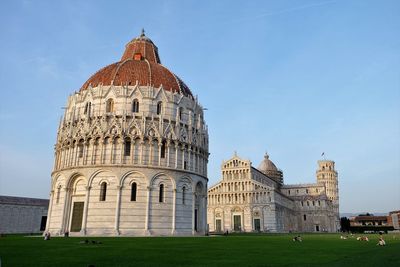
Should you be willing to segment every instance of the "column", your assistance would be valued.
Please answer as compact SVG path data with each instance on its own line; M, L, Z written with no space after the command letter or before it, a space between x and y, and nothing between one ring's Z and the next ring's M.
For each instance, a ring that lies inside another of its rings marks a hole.
M88 141L84 142L83 155L82 165L87 165L87 156L89 153L88 154L90 147L90 142L86 142Z
M168 139L167 144L167 167L170 167L170 142Z
M121 193L123 186L118 185L117 188L117 199L116 204L115 221L115 235L119 235L120 234L119 230L120 214L121 197Z
M161 166L161 151L162 143L160 142L158 142L158 166ZM165 156L165 152L164 150L164 154Z
M124 139L120 138L119 144L120 148L120 158L118 163L121 164L125 163L124 159L123 161L125 153L124 149L125 145L125 141Z
M66 188L68 187L64 188L65 191L64 196L64 205L63 209L62 216L61 226L59 234L62 235L67 231L67 227L69 211L69 201L68 194L70 190L70 188Z
M104 151L105 149L104 150L105 143L104 145L105 140L103 138L101 141L101 151L100 160L100 164L104 164Z
M176 142L175 145L175 169L177 169L178 161L178 145L179 147L178 142Z
M202 198L201 210L202 220L202 228L204 232L204 234L207 234L207 207L207 195L203 195Z
M175 189L177 188L173 189L173 209L172 226L172 230L171 234L174 235L176 231L176 201L177 193L177 189Z
M149 228L149 220L150 212L151 194L151 188L149 185L147 188L147 201L146 210L145 227L145 235L151 235Z
M150 147L149 156L148 165L153 165L153 140L149 140L149 149Z
M195 206L196 198L196 194L194 191L192 194L192 234L194 235L196 234L195 227Z
M87 224L88 206L89 206L90 192L91 187L90 186L86 186L86 193L84 206L83 217L81 232L81 234L86 235L87 231L86 228Z
M115 150L114 152L115 148L115 139L113 139L109 138L111 139L111 144L110 142L111 147L110 150L110 159L109 163L112 164L114 163L114 158L115 158L114 154Z
M72 158L73 146L72 144L69 145L68 154L67 165L68 167L71 166L72 162Z
M97 141L92 139L91 142L92 146L91 161L91 165L95 164L95 160L94 159L96 151L96 146L97 148L96 142Z
M76 166L78 166L79 162L79 144L80 143L76 142L74 149L73 165Z
M130 157L131 155L130 161L132 165L134 162L135 157L136 143L136 139L131 139L131 150Z
M190 171L192 171L191 156L191 152L192 150L190 146L189 145L188 152L188 160L187 169Z
M139 160L139 164L142 165L143 165L143 150L144 140L142 139L140 139L140 149Z
M48 212L46 224L46 230L44 231L49 231L50 222L52 209L54 196L54 190L51 190L50 195L50 199Z
M182 164L181 169L185 169L184 166L185 168L184 164L185 160L185 146L182 146L181 150L182 158Z

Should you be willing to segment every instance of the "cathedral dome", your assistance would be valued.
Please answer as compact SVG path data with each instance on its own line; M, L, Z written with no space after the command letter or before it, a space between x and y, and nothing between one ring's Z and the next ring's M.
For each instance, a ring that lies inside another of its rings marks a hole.
M269 155L266 153L264 157L264 159L260 164L258 168L261 171L265 173L265 172L270 171L278 171L278 169L273 162L269 159Z
M162 65L159 56L157 47L142 31L141 35L128 43L125 48L125 51L120 61L109 65L99 70L86 81L81 88L81 91L86 90L89 86L94 87L101 85L130 86L138 85L139 86L149 86L158 87L162 86L164 89L173 93L178 93L188 97L193 98L193 96L189 88L178 76Z

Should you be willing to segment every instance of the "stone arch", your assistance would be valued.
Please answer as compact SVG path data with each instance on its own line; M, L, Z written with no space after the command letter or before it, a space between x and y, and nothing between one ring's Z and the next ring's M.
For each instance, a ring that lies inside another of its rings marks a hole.
M76 179L79 179L80 177L84 177L86 176L79 172L75 172L71 174L67 180L66 187L68 188L72 188L73 185Z
M60 184L62 187L66 187L65 180L66 182L66 178L61 174L58 174L53 178L51 187L54 191Z
M103 169L99 169L101 170L97 170L93 172L90 176L88 180L88 186L92 186L93 185L93 181L96 176L101 173L104 172L112 173L112 171L111 170Z
M121 186L123 186L128 177L132 175L136 175L136 174L142 177L144 181L143 182L144 185L147 186L146 179L147 177L141 172L135 170L133 171L129 171L122 175L120 179L119 184ZM131 182L133 181L129 182L129 184L133 183Z
M187 189L190 189L191 192L192 188L192 183L193 185L192 179L188 176L183 176L179 178L177 185L177 189L182 189L183 186L186 186Z
M205 189L206 191L206 188L201 181L199 181L192 187L196 189L195 190L196 194L206 194Z
M172 189L176 189L176 183L174 179L167 174L162 172L161 172L159 173L158 173L152 177L149 183L149 186L159 185L161 181L158 181L160 177L167 177L169 181L170 181L172 185Z

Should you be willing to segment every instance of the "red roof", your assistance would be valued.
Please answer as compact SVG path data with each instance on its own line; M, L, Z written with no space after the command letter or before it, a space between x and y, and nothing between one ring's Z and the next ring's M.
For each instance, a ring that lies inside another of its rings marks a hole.
M150 86L159 87L162 85L165 90L175 93L179 93L187 96L194 97L186 84L177 76L161 64L158 53L158 49L151 40L144 35L144 31L140 36L127 43L125 51L120 61L107 66L99 70L84 83L80 90L85 90L90 86L94 87L100 85L114 85L118 86L125 85L133 85L137 84L141 86Z

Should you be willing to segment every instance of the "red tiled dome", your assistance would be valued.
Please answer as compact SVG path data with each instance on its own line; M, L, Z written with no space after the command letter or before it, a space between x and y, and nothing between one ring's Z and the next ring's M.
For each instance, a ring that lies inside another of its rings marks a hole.
M165 90L182 94L186 96L194 97L186 84L177 76L161 64L158 53L158 49L150 39L144 35L144 31L140 36L127 43L125 51L120 61L107 66L99 70L84 83L80 90L82 91L87 89L90 85L94 87L100 84L105 85L114 85L118 86L123 85L135 85L136 83L141 86L150 86L159 87L162 85Z

